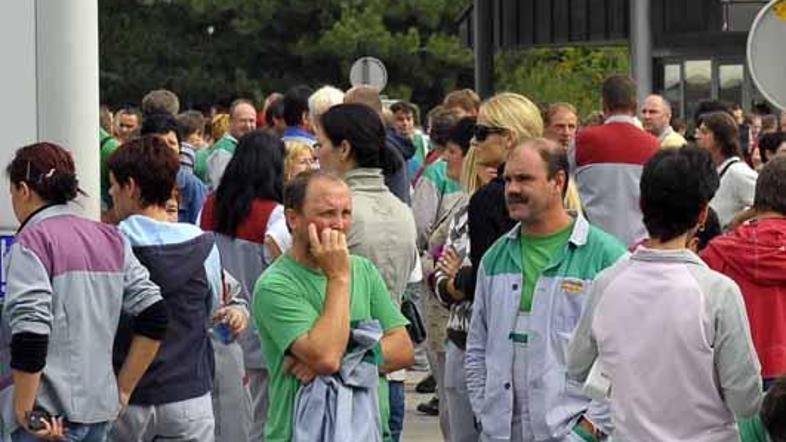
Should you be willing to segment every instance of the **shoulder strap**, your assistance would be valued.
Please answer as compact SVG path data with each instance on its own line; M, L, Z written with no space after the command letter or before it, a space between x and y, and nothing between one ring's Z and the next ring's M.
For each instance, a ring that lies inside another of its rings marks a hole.
M735 159L726 164L719 174L719 178L721 178L723 177L730 167L736 163L740 162L740 160L739 158L735 158Z

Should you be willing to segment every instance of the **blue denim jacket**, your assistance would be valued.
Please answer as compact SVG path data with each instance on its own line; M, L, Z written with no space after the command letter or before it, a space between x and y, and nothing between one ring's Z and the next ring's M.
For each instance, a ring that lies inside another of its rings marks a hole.
M378 365L381 361L374 356L382 357L374 352L384 333L378 320L360 321L351 331L349 349L342 359L341 368L337 374L318 376L311 383L301 386L296 397L293 416L292 442L308 442L312 441L333 442L353 441L382 442L382 424L380 420L378 389L380 378Z

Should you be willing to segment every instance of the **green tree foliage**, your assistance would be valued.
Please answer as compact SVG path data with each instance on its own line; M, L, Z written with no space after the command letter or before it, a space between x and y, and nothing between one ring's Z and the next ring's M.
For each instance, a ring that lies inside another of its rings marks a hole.
M302 83L316 87L326 83L347 89L350 64L360 56L369 55L380 58L387 65L389 81L384 93L392 98L410 99L426 108L438 103L446 91L472 85L472 52L461 45L456 36L456 19L470 0L169 0L100 0L99 9L101 100L112 105L138 102L146 91L161 87L170 88L181 96L186 107L228 102L239 95L261 100L264 95Z
M546 48L531 49L526 51L505 51L498 54L495 61L495 73L496 89L520 93L542 104L560 101L568 102L575 105L581 116L585 116L595 110L600 110L600 86L605 77L612 74L627 73L629 69L629 60L627 47L567 47L558 49Z
M260 101L268 93L302 83L317 87L326 83L347 89L351 63L360 56L369 55L380 58L387 65L389 82L383 93L392 98L408 99L418 104L424 112L441 101L445 93L456 88L473 86L472 52L457 39L457 19L471 0L100 0L99 9L101 100L111 105L137 104L146 91L163 86L180 94L184 107L224 104L241 95ZM496 89L519 92L540 103L566 101L576 104L582 116L599 107L599 85L607 74L628 71L628 51L621 47L605 48L572 47L555 49L536 48L524 51L501 51L496 58Z

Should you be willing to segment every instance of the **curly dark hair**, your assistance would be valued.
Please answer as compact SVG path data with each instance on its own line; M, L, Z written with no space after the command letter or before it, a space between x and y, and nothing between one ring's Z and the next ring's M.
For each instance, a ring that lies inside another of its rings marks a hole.
M714 195L719 185L719 177L708 151L694 147L661 150L645 164L640 183L640 205L643 215L643 221L651 238L666 241L673 239L687 232L698 224L700 213Z
M145 207L153 205L164 207L172 195L179 167L179 156L161 140L157 137L150 135L132 140L123 144L109 157L107 166L117 182L122 185L128 183L132 178L136 184L140 188L141 204Z
M754 203L754 208L759 211L773 211L780 214L786 215L786 157L780 156L776 156L766 164L759 174L756 184Z

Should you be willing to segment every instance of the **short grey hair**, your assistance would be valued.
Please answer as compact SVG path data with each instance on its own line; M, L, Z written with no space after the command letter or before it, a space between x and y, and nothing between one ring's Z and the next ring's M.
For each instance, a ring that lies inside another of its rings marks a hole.
M313 123L317 123L322 115L333 106L343 103L345 95L343 91L335 87L329 85L325 85L312 94L310 96L308 100L309 116Z

